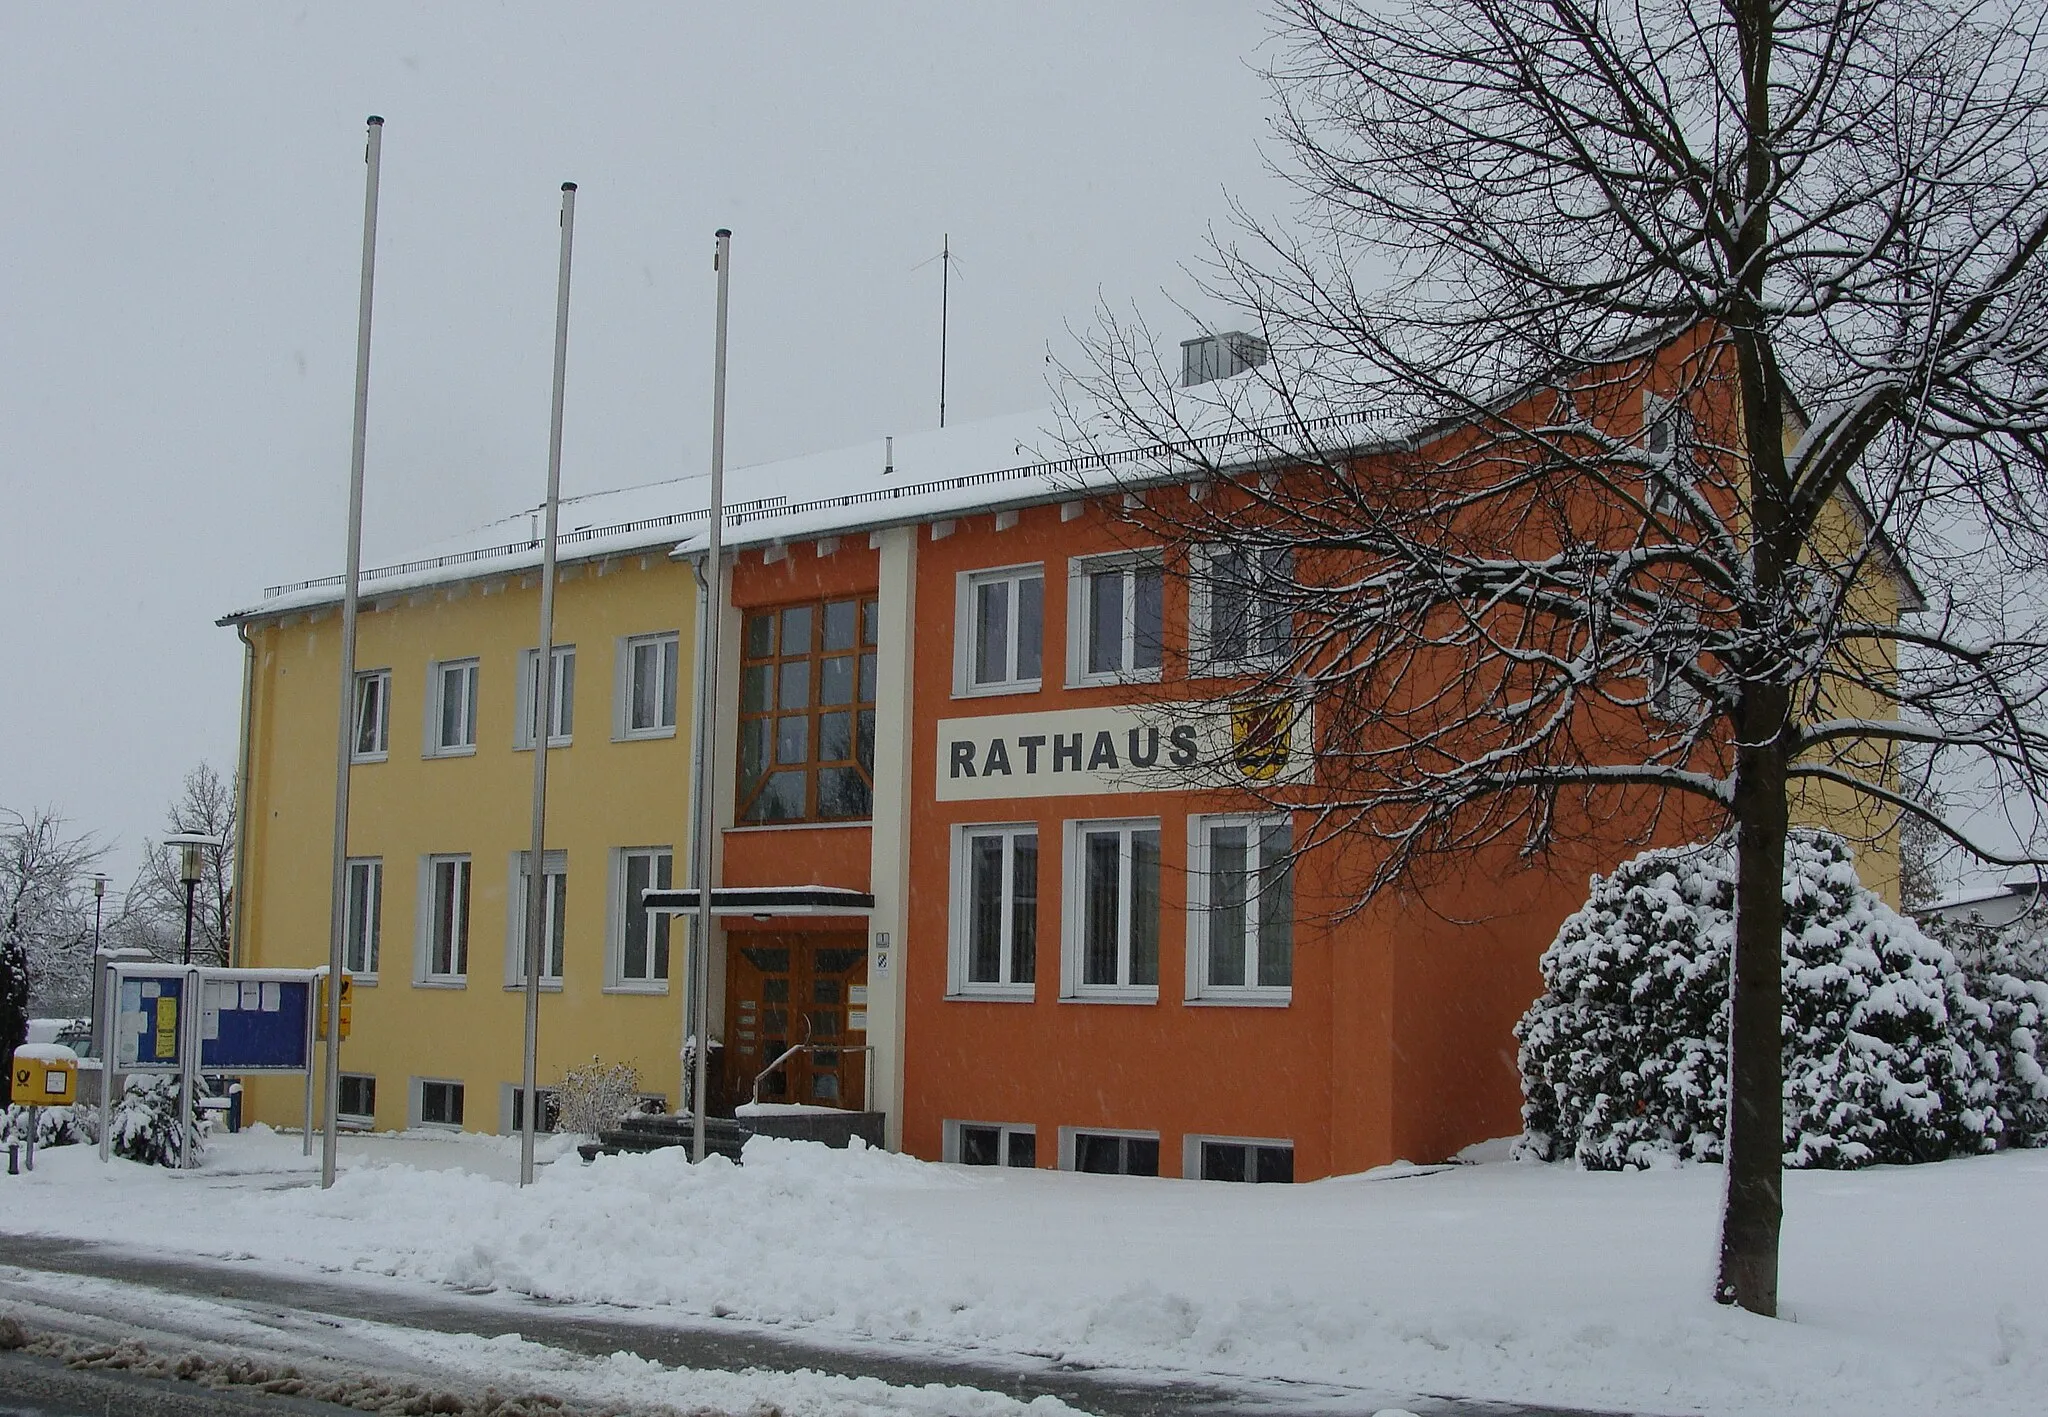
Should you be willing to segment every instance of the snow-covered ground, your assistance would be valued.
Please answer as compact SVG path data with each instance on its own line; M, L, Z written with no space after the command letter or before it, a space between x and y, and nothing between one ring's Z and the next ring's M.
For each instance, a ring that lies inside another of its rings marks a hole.
M90 1147L43 1152L34 1177L0 1177L0 1228L246 1260L270 1269L311 1266L564 1299L655 1306L781 1325L834 1341L935 1344L1122 1366L1669 1413L2036 1413L2048 1388L2048 1316L2039 1285L2048 1268L2048 1153L2017 1152L1921 1167L1788 1175L1781 1322L1763 1321L1708 1301L1719 1168L1602 1175L1505 1161L1443 1169L1402 1168L1286 1188L937 1166L893 1155L756 1140L745 1165L687 1166L680 1153L553 1162L527 1192L510 1183L512 1144L491 1139L351 1138L333 1191L307 1185L298 1139L259 1132L217 1142L203 1170L182 1174L99 1161Z

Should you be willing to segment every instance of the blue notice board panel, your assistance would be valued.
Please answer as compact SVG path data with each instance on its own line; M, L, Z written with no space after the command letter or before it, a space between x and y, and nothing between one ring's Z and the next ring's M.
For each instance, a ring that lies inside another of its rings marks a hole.
M184 1028L183 1007L187 976L181 971L156 975L121 977L116 1025L116 1067L125 1071L174 1071L180 1069Z
M312 983L307 979L209 978L202 981L199 1064L201 1072L304 1072L309 1066Z

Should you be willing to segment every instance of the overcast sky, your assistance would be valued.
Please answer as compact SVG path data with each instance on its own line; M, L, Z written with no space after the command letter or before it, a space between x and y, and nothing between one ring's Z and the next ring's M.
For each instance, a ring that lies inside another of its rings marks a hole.
M729 454L733 466L934 426L937 418L938 266L925 263L949 231L961 267L953 285L949 423L1044 405L1048 364L1103 299L1161 305L1234 193L1258 211L1279 211L1286 195L1261 166L1267 107L1256 64L1268 21L1241 3L1036 3L1024 6L397 5L4 6L0 18L0 597L4 597L0 806L52 805L110 842L118 888L192 764L233 771L240 687L240 644L212 622L273 583L342 569L366 114L386 117L367 477L366 554L371 563L538 501L544 486L559 184L580 184L563 482L570 493L701 471L707 458L712 230L734 229Z

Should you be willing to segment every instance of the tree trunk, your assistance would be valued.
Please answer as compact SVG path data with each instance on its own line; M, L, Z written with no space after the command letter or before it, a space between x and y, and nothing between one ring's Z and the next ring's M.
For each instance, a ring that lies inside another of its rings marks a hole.
M1789 699L1782 687L1750 685L1744 696L1734 802L1738 856L1731 993L1725 1187L1716 1299L1768 1317L1776 1316L1782 1200L1783 1118L1782 1001L1783 868L1788 817L1783 733Z

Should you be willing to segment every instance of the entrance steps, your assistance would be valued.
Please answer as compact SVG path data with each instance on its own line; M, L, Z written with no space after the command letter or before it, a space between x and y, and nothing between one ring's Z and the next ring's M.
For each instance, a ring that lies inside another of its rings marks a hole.
M812 1110L736 1117L707 1116L705 1120L706 1150L738 1162L747 1139L762 1136L819 1142L836 1149L847 1149L855 1136L875 1149L884 1145L885 1113L873 1112ZM597 1143L586 1143L577 1148L587 1161L601 1154L644 1153L671 1147L690 1147L694 1123L688 1115L641 1115L625 1118L617 1128L600 1133Z

